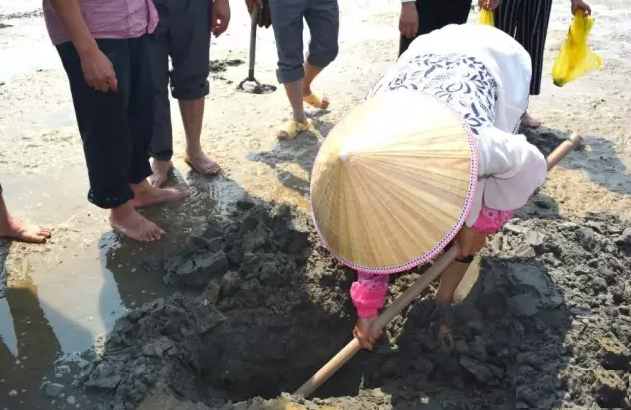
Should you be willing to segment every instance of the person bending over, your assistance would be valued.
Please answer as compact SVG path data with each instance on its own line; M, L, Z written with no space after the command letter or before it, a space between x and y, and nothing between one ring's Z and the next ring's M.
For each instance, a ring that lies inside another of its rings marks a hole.
M367 100L385 93L394 93L402 89L412 90L430 97L451 109L466 126L465 130L475 139L477 146L479 180L472 206L465 223L454 240L460 247L459 259L443 273L435 298L439 311L441 339L451 340L447 307L454 303L454 293L475 254L484 247L487 235L497 232L513 215L514 210L524 205L535 190L544 183L547 172L545 157L521 135L516 134L523 114L527 108L531 69L530 57L525 49L511 37L496 28L479 25L449 25L427 35L421 36L412 42L409 48L368 94ZM350 291L353 302L357 309L358 319L354 332L364 348L370 349L380 334L369 334L369 330L383 307L389 282L389 274L371 274L360 271ZM409 115L424 122L423 112L410 105Z

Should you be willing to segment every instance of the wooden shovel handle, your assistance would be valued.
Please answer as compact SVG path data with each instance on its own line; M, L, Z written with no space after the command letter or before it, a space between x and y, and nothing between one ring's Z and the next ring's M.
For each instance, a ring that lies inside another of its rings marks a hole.
M548 167L547 166L548 171L558 164L568 153L576 148L582 141L582 137L575 132L571 134L569 138L561 143L546 159Z
M433 265L411 286L402 294L380 315L371 328L371 334L384 329L402 310L410 304L457 258L459 250L458 244L454 242L452 247L443 255L435 261ZM331 377L362 349L359 342L356 338L351 341L293 394L297 396L308 397ZM578 134L574 133L547 157L548 171L554 167L564 157L581 143L582 139Z

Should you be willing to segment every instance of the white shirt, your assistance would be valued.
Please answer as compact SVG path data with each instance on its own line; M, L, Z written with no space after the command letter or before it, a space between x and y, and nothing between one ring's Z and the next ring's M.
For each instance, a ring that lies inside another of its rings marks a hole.
M468 24L462 25L450 25L415 39L408 49L369 93L367 99L379 93L404 88L413 89L441 100L461 115L469 125L476 138L478 150L478 169L479 179L474 200L465 224L472 226L477 219L484 203L487 207L499 210L514 210L524 205L532 194L545 180L547 169L545 159L538 149L527 142L525 136L512 134L518 130L522 117L527 108L531 75L531 60L525 49L511 37L499 30L489 26Z

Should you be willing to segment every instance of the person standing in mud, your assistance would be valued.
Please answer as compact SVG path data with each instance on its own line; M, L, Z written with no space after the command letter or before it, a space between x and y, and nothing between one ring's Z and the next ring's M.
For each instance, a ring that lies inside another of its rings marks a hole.
M454 292L464 276L475 254L485 246L487 235L497 232L544 182L547 174L547 165L543 154L522 135L516 135L523 114L527 108L531 69L530 59L525 49L511 37L499 30L488 25L450 25L418 38L367 95L366 101L388 93L395 97L398 90L409 90L420 93L449 108L465 126L464 131L477 144L477 185L474 196L463 211L464 223L454 239L460 249L459 258L444 271L435 298L439 321L439 339L451 344L450 307L454 301ZM354 333L364 348L369 350L382 333L368 334L384 305L389 282L388 273L371 273L359 271L357 281L352 284L350 294L359 315ZM409 106L407 116L423 123L428 120L415 106ZM374 110L364 116L373 120L387 110L373 104ZM444 249L449 246L442 243L436 246ZM383 124L389 120L384 117Z
M278 55L278 65L277 76L279 83L284 85L293 112L292 119L285 121L275 135L280 140L289 140L295 138L299 132L309 130L312 126L311 120L305 114L304 103L319 109L328 109L330 100L322 94L313 92L311 86L316 77L336 58L338 53L339 19L339 8L337 0L272 0L264 5L269 7ZM303 18L309 27L311 36L306 62L303 54ZM263 7L263 0L245 0L250 14L254 7Z
M68 78L87 165L90 185L88 200L98 207L110 210L110 223L115 230L132 239L145 242L159 240L165 231L138 213L137 208L185 198L188 194L178 189L162 189L151 186L147 180L152 173L149 161L149 146L153 124L153 98L149 54L149 34L153 32L157 24L157 12L151 0L46 0L42 3L49 35L59 54Z
M10 239L24 242L37 243L44 243L47 239L51 237L51 231L46 228L34 225L26 224L12 217L9 213L2 195L3 192L2 185L0 185L0 238Z
M473 0L401 0L401 8L399 24L400 37L399 48L399 57L405 52L415 38L446 26L450 24L466 24Z
M168 95L169 81L173 98L178 100L186 137L185 162L197 173L208 176L218 174L221 168L202 151L201 138L205 100L209 92L209 53L211 32L217 37L227 30L230 19L230 8L228 0L154 0L159 16L157 28L150 36L150 54L155 103L153 134L150 146L150 154L153 159L152 166L153 174L149 179L152 185L159 187L165 183L172 168L173 139L170 104ZM169 73L169 55L174 69Z
M494 12L494 18L495 26L515 38L528 52L531 58L533 75L530 86L530 95L540 95L542 76L544 51L553 0L479 0L480 7ZM586 14L591 14L591 7L582 0L571 0L571 11L573 16L578 10ZM535 128L540 126L541 122L526 112L523 117L522 121L525 126Z

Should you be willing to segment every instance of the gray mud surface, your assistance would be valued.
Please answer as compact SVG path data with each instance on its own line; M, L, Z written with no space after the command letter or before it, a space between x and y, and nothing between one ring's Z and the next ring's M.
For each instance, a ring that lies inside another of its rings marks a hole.
M465 299L451 309L454 349L437 343L436 310L429 291L392 323L376 353L361 353L317 392L315 402L294 402L306 408L381 409L451 408L456 409L581 407L598 408L628 408L631 334L631 227L609 213L598 213L579 219L514 219L490 241L482 255L478 277ZM165 282L204 290L199 297L174 296L160 299L132 311L119 320L103 346L99 358L84 370L76 383L99 395L113 409L134 409L156 390L214 408L231 409L264 408L271 403L253 397L273 398L295 389L349 341L355 313L348 295L354 275L317 246L317 238L306 215L289 207L242 201L228 220L211 222L202 236L195 236L175 254L147 261L146 268L164 274ZM423 268L392 278L389 299L401 293L423 272Z

